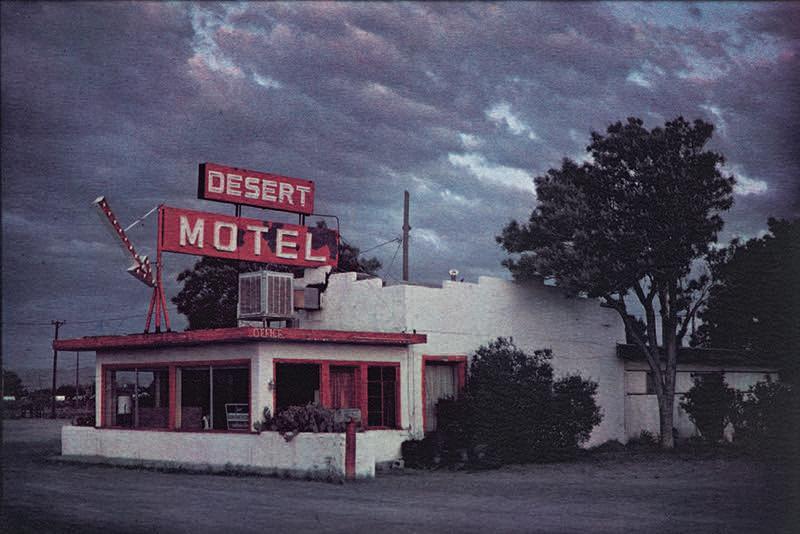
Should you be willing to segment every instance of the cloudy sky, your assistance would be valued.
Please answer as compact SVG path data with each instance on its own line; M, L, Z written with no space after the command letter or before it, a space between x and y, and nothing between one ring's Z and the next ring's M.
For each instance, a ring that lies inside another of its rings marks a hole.
M739 183L722 239L763 233L768 216L799 216L797 149L800 4L656 3L345 4L341 3L172 4L124 3L66 4L3 2L2 7L2 345L5 367L46 367L51 360L52 319L66 320L61 337L141 331L150 291L126 273L127 263L89 206L98 195L106 195L122 222L131 222L159 203L231 214L232 206L196 199L197 163L210 161L315 180L317 212L338 214L344 239L364 250L396 237L401 233L403 189L411 192L411 273L413 281L435 283L456 267L469 282L481 275L507 276L494 237L511 218L526 218L536 201L532 178L559 164L563 157L583 158L590 133L629 116L640 116L650 128L679 115L711 121L717 126L712 146L724 154ZM395 243L375 249L387 280L400 278L400 260ZM176 273L194 262L192 256L165 255L168 297L177 293ZM129 233L140 251L153 255L155 228L152 217Z

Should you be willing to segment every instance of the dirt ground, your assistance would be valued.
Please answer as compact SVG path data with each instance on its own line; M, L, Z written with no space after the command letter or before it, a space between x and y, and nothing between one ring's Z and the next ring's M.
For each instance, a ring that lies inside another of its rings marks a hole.
M583 532L797 532L798 490L786 475L796 467L744 458L689 458L678 455L636 455L622 452L569 463L509 467L500 470L476 472L408 471L379 476L376 480L341 485L260 477L240 477L158 472L101 466L57 463L47 459L59 453L59 422L43 420L12 420L3 422L3 489L0 531L7 532L282 532Z

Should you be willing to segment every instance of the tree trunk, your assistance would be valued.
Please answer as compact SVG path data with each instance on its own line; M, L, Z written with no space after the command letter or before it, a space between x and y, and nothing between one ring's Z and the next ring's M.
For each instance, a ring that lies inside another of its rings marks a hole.
M673 391L665 391L659 400L660 445L662 449L668 450L674 448L673 427L674 393L674 388Z
M670 289L668 299L669 305L666 312L662 314L662 336L666 362L663 376L664 386L664 391L660 401L659 411L660 415L660 442L662 449L673 449L675 444L673 434L673 421L678 349L676 327L677 323L672 307L674 300L674 289ZM664 304L662 299L662 308L665 308Z

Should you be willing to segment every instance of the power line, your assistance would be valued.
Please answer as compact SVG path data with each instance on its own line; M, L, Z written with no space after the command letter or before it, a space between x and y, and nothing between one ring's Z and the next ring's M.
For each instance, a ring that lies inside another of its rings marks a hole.
M395 242L400 242L402 238L398 237L391 239L380 244L365 250L359 252L359 256L376 249L381 247L387 244Z
M391 276L390 271L391 268L397 256L398 250L399 252L401 245L402 247L402 242L400 242L397 247L395 251L391 261L389 265L385 270L386 275L392 278L394 279L392 280L398 281L393 277Z
M144 314L136 314L134 315L112 317L107 317L99 319L95 319L75 321L70 321L69 324L89 324L122 320L141 318ZM52 326L53 322L44 322L40 323L36 322L1 322L2 326ZM169 308L177 312L177 307L169 305Z

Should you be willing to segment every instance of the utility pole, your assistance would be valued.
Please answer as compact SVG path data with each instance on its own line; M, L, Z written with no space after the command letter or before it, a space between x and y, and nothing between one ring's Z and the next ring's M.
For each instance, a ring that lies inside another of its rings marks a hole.
M53 353L53 364L52 387L51 412L51 418L56 419L56 392L57 362L58 352L54 346ZM58 340L59 330L61 325L65 324L65 321L55 320L51 322L55 327L54 341Z
M75 386L74 403L74 407L77 408L78 404L78 399L79 377L79 352L76 352L76 357L75 380Z
M403 281L409 281L409 269L408 265L409 253L409 232L411 228L409 224L409 202L410 198L409 193L406 189L404 192L404 212L403 235L402 241L403 253L403 270L402 277Z

